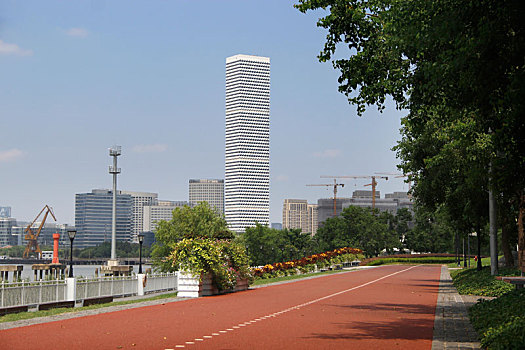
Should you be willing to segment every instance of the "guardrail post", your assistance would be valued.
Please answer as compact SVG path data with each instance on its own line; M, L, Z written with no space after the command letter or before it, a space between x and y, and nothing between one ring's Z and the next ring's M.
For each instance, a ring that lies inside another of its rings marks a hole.
M137 281L138 285L137 294L139 296L143 296L144 294L144 279L146 275L144 274L137 274Z
M68 278L70 277L66 278L66 283L67 287L66 292L66 300L69 301L75 301L76 299L76 277Z

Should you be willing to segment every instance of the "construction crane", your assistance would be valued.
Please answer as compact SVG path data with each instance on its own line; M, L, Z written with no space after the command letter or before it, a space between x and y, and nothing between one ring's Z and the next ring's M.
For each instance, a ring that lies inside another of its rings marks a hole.
M333 207L334 211L333 216L336 217L337 215L336 207L336 203L337 187L339 186L344 187L344 184L340 183L337 183L337 181L335 177L334 179L334 183L332 184L308 184L305 186L333 186L334 193L333 202Z
M47 218L48 214L52 214L51 215L56 222L56 219L53 213L52 208L46 205L40 212L34 220L29 224L25 230L26 233L25 238L27 244L23 254L23 258L28 258L31 253L37 253L37 257L40 257L42 253L38 243L38 238ZM33 225L38 219L45 210L45 213L36 233L33 232L32 227Z
M375 174L388 175L390 175L394 177L395 178L407 178L408 188L408 192L410 192L412 186L412 181L410 177L413 174L409 173L408 174L394 173L379 173L379 172ZM409 197L411 196L409 193Z
M366 186L372 186L372 207L374 210L375 206L375 199L376 201L375 195L377 182L375 178L388 180L388 177L384 176L332 176L327 176L323 175L325 176L321 176L321 178L334 178L334 182L335 182L337 178L350 178L354 179L365 178L371 178L372 182L369 184L363 185Z

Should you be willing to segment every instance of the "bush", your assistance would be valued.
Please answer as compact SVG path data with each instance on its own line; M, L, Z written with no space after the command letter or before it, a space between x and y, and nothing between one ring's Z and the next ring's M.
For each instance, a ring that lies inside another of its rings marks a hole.
M226 290L234 288L237 282L237 278L246 278L251 279L251 275L249 265L249 260L244 247L235 242L227 240L217 240L209 238L199 238L193 239L185 238L180 241L171 245L172 252L167 260L175 267L188 271L197 276L201 276L207 273L211 273L214 285L220 290Z
M450 263L455 261L455 255L451 254L396 254L383 257L377 257L365 259L361 261L360 266L372 266L381 265L387 263L392 263L396 262L405 263L435 263L439 264Z
M472 324L480 336L481 340L481 345L489 349L499 350L508 349L525 349L525 289L515 289L500 297L491 301L482 300L468 310Z
M452 271L451 274L454 285L460 294L474 295L496 297L501 296L506 293L513 290L514 288L511 284L495 279L490 273L490 267L484 267L481 271L477 271L475 268ZM500 271L500 275L516 275L517 271L516 269L506 268L502 268Z

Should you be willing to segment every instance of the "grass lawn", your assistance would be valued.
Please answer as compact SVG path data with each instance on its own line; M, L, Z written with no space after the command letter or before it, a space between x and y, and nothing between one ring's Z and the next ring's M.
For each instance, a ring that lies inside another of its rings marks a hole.
M477 261L473 260L475 259L473 258L469 259L467 259L467 267L468 265L470 260L470 268L475 268L477 265ZM482 265L485 266L490 266L490 257L484 257L486 258L482 258ZM447 266L451 268L457 268L458 266L454 261L453 263L449 263ZM463 261L463 257L461 257L461 265L458 267L463 267L464 262ZM501 256L497 258L499 259Z
M141 302L146 301L170 298L176 297L178 293L174 292L175 293L168 293L147 298L131 300L111 302L111 303L91 305L90 306L74 308L59 308L48 310L29 312L24 312L13 314L8 314L0 317L0 323L5 322L9 322L40 317L49 316L66 313L73 313L81 311L88 310L103 308L113 306L132 304Z

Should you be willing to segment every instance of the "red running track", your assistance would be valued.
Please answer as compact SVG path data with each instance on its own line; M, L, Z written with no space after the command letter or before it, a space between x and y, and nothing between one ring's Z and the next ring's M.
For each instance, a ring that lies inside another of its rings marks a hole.
M180 349L396 349L431 349L434 318L441 266L396 266L392 265L370 269L337 274L225 295L195 299L65 320L0 331L0 349Z

